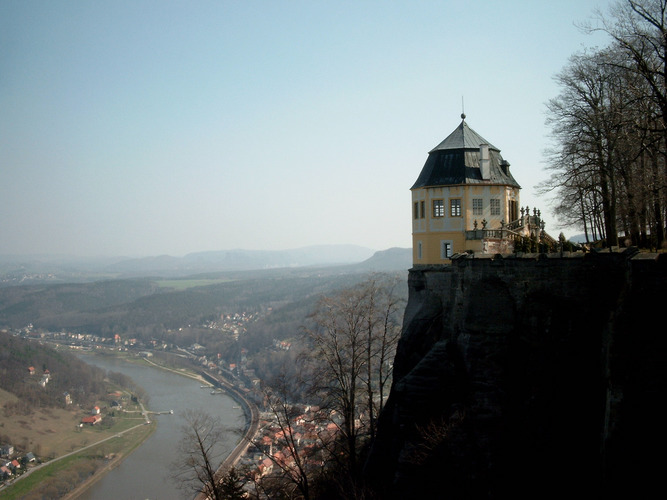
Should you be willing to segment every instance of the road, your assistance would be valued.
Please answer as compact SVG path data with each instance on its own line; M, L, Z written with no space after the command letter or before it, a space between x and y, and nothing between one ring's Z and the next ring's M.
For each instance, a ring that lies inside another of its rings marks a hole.
M15 479L11 484L14 484L28 476L35 471L40 469L43 467L48 466L58 461L74 455L112 439L116 439L126 433L145 425L145 422L132 427L96 442L60 456L31 468L23 474Z
M238 444L226 459L225 459L216 472L216 476L220 481L225 473L238 462L245 453L256 435L259 428L259 410L254 404L246 399L243 394L239 391L230 383L207 374L207 375L216 380L218 385L222 387L236 399L240 401L250 412L250 422L246 431ZM203 492L196 496L195 500L206 500L207 498Z

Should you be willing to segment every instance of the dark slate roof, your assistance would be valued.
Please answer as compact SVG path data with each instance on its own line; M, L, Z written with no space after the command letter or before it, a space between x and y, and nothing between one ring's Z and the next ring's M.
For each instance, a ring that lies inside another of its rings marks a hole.
M499 152L500 150L494 146L488 141L482 137L468 126L463 118L461 123L450 135L428 153L432 153L439 150L468 149L479 149L480 144L485 144L489 145L489 148Z
M504 161L500 154L500 150L491 144L469 127L465 121L465 115L462 115L463 121L452 133L437 146L431 150L424 166L417 180L411 189L436 186L466 184L498 184L521 188L509 171L509 162ZM483 181L479 165L479 144L485 144L489 145L490 171L490 179Z

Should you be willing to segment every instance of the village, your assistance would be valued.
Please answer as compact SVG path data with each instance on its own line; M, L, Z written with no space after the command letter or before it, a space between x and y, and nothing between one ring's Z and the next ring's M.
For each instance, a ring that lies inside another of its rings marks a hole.
M96 404L88 409L75 403L70 393L66 391L62 394L62 405L66 408L73 408L72 415L78 415L76 427L82 431L87 427L99 427L103 422L105 416L111 417L102 432L90 434L90 438L98 440L108 439L109 435L118 435L127 431L136 426L150 423L148 413L135 395L119 390L115 390L110 392ZM59 456L53 451L43 451L41 455L38 450L43 450L42 443L35 439L35 450L26 449L28 441L25 437L19 439L15 437L16 445L11 442L12 436L5 435L3 441L9 438L10 442L0 442L0 488L11 483L37 466L55 459L63 458L64 454ZM55 375L46 367L39 373L33 365L25 368L25 375L28 383L32 383L44 390ZM77 432L69 428L48 431L66 435ZM78 451L73 444L68 455ZM118 424L121 416L125 416L126 422ZM141 423L129 422L137 418L141 419ZM125 414L140 413L139 417ZM83 444L88 445L88 438L84 438Z
M0 482L3 482L17 475L21 475L28 468L30 464L33 464L37 461L35 456L31 451L21 455L15 455L14 445L4 445L0 447Z
M290 409L295 414L288 422L280 420L272 411L256 412L260 415L258 429L245 453L240 455L235 465L239 470L243 470L251 481L296 468L296 462L309 467L321 467L325 461L322 455L323 443L331 439L337 431L337 426L328 419L326 424L318 408L306 404ZM252 369L247 367L247 351L241 348L239 359L225 360L219 355L208 355L204 346L195 343L184 347L159 343L154 340L146 342L136 338L123 338L119 335L109 338L91 334L67 332L44 332L27 325L24 329L8 333L60 349L65 346L69 350L92 351L110 351L143 358L153 363L155 359L154 354L161 351L168 351L180 357L186 358L202 371L223 379L237 390L251 406L267 408L261 382ZM2 442L1 455L0 482L10 483L35 465L48 461L54 457L41 457L33 451L25 451L13 444ZM106 399L87 409L81 407L78 428L97 427L103 425L108 415L117 415L127 412L126 406L131 403L138 404L134 397L115 390L108 394ZM237 341L246 330L248 322L256 318L250 313L222 314L219 320L206 322L203 327L220 331ZM38 371L33 365L25 368L25 376L44 389L54 375L46 368ZM284 340L273 339L272 349L276 351L289 351L291 343ZM62 403L65 408L77 406L70 393L66 390L62 395ZM143 414L148 424L148 412L144 410Z

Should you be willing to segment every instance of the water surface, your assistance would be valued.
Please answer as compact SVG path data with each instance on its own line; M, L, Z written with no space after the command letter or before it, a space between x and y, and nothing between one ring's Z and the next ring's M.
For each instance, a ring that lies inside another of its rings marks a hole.
M158 422L157 429L147 440L118 466L107 474L78 498L85 500L143 500L147 499L166 500L190 499L193 495L187 495L178 489L171 478L174 460L178 460L177 452L178 443L182 435L181 426L185 424L183 416L186 409L200 409L219 417L229 431L225 433L225 440L220 444L225 455L229 454L240 440L245 421L243 411L231 397L223 394L210 395L210 390L201 388L201 382L160 369L142 365L136 365L117 358L80 354L81 359L90 364L112 371L120 372L130 377L147 392L149 399L148 408L153 411L163 411L174 410L174 414L155 416Z

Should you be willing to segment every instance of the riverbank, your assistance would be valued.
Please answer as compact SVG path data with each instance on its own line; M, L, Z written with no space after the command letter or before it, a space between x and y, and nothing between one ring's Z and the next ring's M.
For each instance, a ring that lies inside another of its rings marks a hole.
M64 461L49 475L45 475L33 484L31 488L39 488L38 482L53 479L63 483L66 478L70 487L56 495L41 495L37 498L65 498L69 500L123 497L131 491L142 492L142 498L171 498L175 489L168 486L168 472L156 474L159 459L154 457L169 457L175 447L180 425L177 417L166 416L165 420L153 418L153 413L139 406L135 409L127 407L128 411L122 413L124 419L140 418L144 420L137 430L151 429L151 433L141 436L137 434L132 446L110 448L108 443L102 450L91 450L77 460ZM238 433L225 452L225 465L232 463L245 452L248 441L247 435L252 419L252 411L242 394L224 380L219 385L203 370L198 373L178 367L163 366L156 360L143 358L86 353L82 356L89 364L96 364L95 358L99 360L98 366L111 371L124 372L143 387L150 399L150 408L168 413L175 408L175 415L181 415L185 408L194 408L200 405L207 411L220 413L219 403L228 399L227 408L242 408L242 413L238 412L237 428L247 434L238 442ZM176 376L180 379L193 381L181 383L170 382L167 388L152 390L154 385L138 374L145 371L155 373L148 378L161 381ZM21 494L9 496L0 491L0 498L15 499L22 498L31 490L22 488ZM128 470L143 471L136 481L129 479ZM225 397L209 395L213 387L222 389ZM95 426L82 428L86 432L98 432L103 430ZM158 436L145 445L146 440L156 429ZM168 471L168 464L162 460L159 464L160 470ZM177 394L178 403L168 399L170 394ZM156 491L156 482L164 483L163 490ZM142 482L152 486L146 491L142 491ZM96 445L98 440L90 436L87 441ZM187 407L178 404L185 400L189 401ZM145 419L150 416L150 426L145 425ZM185 386L194 388L191 394ZM127 370L121 367L128 361ZM145 477L155 478L147 482ZM160 420L159 429L155 420ZM169 376L159 373L168 372ZM33 489L31 495L38 491Z
M160 498L164 500L180 500L177 484L169 480L174 465L175 451L182 432L184 413L191 409L202 411L221 417L230 428L221 442L224 451L222 457L236 456L248 441L238 435L248 429L249 414L235 393L227 387L223 388L208 378L209 372L196 366L187 367L175 366L158 358L133 356L92 356L86 360L108 370L125 373L142 386L150 397L151 407L157 410L174 409L174 416L161 419L156 435L127 460L110 469L106 476L81 496L78 500L109 500L130 495L136 498Z
M97 472L91 477L79 485L72 491L60 499L62 500L75 500L98 481L108 472L118 465L123 460L124 456L120 455L112 459L110 463Z
M156 424L147 425L143 423L123 430L114 430L105 438L34 467L15 480L15 482L0 491L0 500L11 500L23 498L30 494L36 498L63 498L67 496L73 499L82 493L85 489L103 476L102 471L109 470L139 447L156 430ZM77 485L72 489L72 483Z
M100 469L96 470L92 476L79 485L60 500L75 500L98 481L103 478L105 474L109 472L117 466L134 451L140 447L154 432L157 426L155 422L151 427L151 431L143 437L143 439L136 441L133 447L123 453L116 454L109 462L109 463Z
M257 407L244 396L240 390L222 378L218 378L203 371L201 375L186 369L176 370L165 367L146 358L141 358L151 365L174 373L196 379L201 382L218 388L227 394L240 404L243 409L246 420L243 436L241 440L219 467L216 474L221 477L226 471L237 463L245 453L256 434L259 427L259 411Z
M116 456L106 465L101 469L96 471L94 475L80 484L72 491L62 498L62 500L75 500L78 498L96 483L104 477L104 475L111 471L117 466L143 443L146 439L152 435L156 428L155 420L152 424L153 432L146 436L140 441L130 450L125 453L120 453ZM203 378L195 373L172 369L158 364L151 361L146 358L139 358L137 359L145 362L153 367L174 373L175 374L191 378L203 383L206 381ZM149 412L142 406L144 416ZM130 358L124 358L129 362Z

